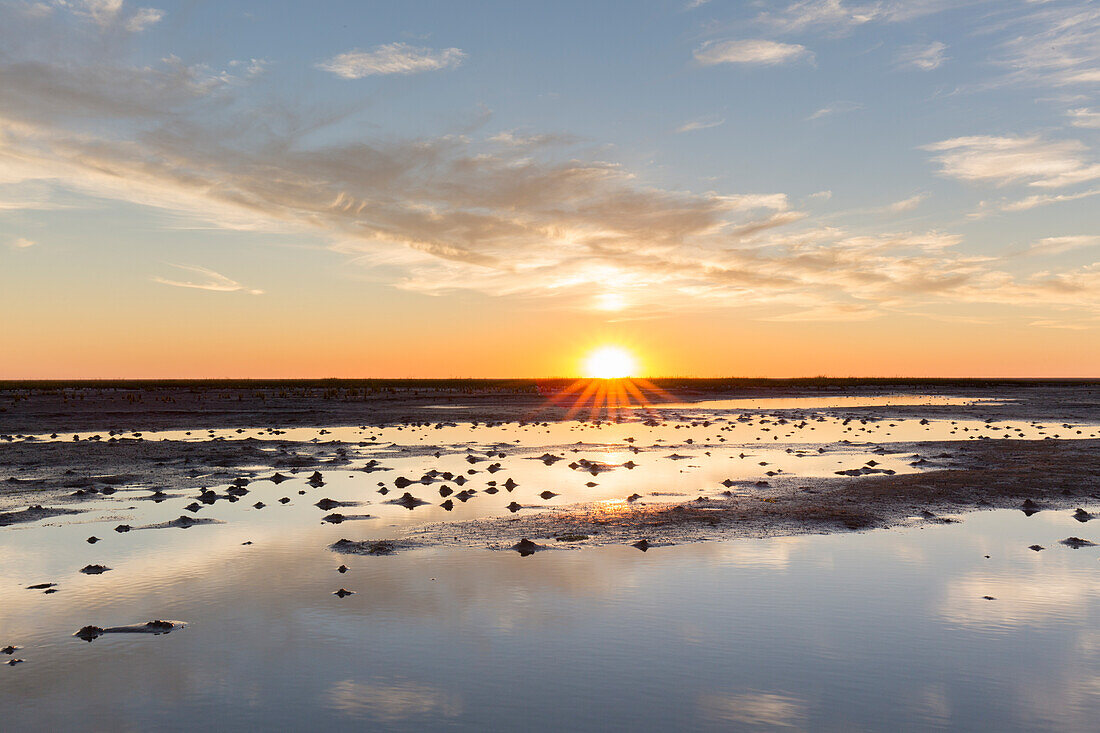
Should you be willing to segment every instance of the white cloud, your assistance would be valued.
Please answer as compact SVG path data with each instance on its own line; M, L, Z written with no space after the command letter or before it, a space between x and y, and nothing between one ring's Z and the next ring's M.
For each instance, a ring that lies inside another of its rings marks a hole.
M934 159L940 164L942 175L970 182L986 182L998 185L1022 182L1034 187L1055 188L1100 178L1100 165L1091 161L1087 148L1077 140L1048 141L1036 136L1022 137L970 136L951 139L923 146L923 150L939 153Z
M943 42L933 42L925 45L911 45L902 48L895 57L895 65L899 68L926 71L934 70L943 64L947 58L944 53L947 47Z
M806 57L812 57L812 53L802 45L784 43L761 39L747 39L743 40L709 41L695 50L694 57L698 63L708 66L726 63L757 65L778 65L794 61Z
M378 46L368 51L355 50L339 54L331 59L318 64L319 68L346 79L358 79L371 75L400 74L410 74L456 67L463 62L468 54L457 48L450 48L439 50L413 46L400 42Z
M906 21L947 10L960 5L960 0L882 0L861 4L854 4L839 0L795 0L779 11L764 11L757 17L757 21L783 33L800 33L813 29L821 29L837 33L843 33L863 25L875 22L893 23Z
M846 113L863 109L863 105L859 103L848 101L838 101L817 110L808 116L806 119L811 121L838 114Z
M1071 124L1076 127L1095 129L1100 129L1100 111L1096 111L1088 108L1078 108L1067 111L1067 115L1071 118Z
M959 302L1044 305L1081 309L1100 309L1100 267L1019 275L999 269L1001 260L965 254L960 235L939 231L852 231L823 223L792 207L788 194L669 190L594 152L568 148L560 137L513 132L483 140L457 124L450 134L419 138L343 136L329 124L342 117L270 102L258 115L244 79L174 63L131 65L93 53L84 62L0 58L0 178L19 186L36 185L157 208L193 225L311 234L354 263L348 270L396 287L432 294L464 289L491 294L589 298L610 283L635 307L655 311L780 305L804 318L858 319L885 308L947 308ZM159 284L224 292L255 292L241 283L204 267L183 266ZM1054 180L1068 172L1029 168L1025 181ZM934 152L945 155L974 151L965 137ZM1042 140L1025 138L1024 150L1049 152Z
M69 10L75 15L93 22L102 28L118 27L133 33L140 32L157 23L163 18L164 12L160 9L144 7L128 10L123 0L54 0L55 5Z
M1100 245L1100 235L1074 235L1070 236L1047 237L1043 238L1032 244L1026 253L1034 255L1052 255L1089 247Z
M887 206L887 209L892 212L901 212L913 210L919 206L922 202L928 198L930 194L926 192L921 192L905 199L897 201Z
M132 32L140 32L160 21L164 14L162 10L151 8L138 8L125 22L126 29Z
M152 280L163 285L219 292L242 292L253 295L263 295L263 290L249 289L238 282L207 268L195 266L172 264L172 267L201 275L206 279L202 282L184 281L167 279L155 275Z
M1009 38L1001 44L997 63L1011 70L1006 81L1062 86L1100 83L1100 9L1093 3L1065 4L1044 4L1033 12L1021 14L1009 20L1003 27Z
M15 249L23 249L32 247L36 245L35 241L25 238L20 237L12 240L11 239L10 246Z
M1077 200L1100 195L1100 189L1092 189L1072 194L1039 194L1030 196L1017 200L1004 200L996 202L981 201L979 210L971 216L980 218L991 211L1018 212L1057 203Z
M720 118L703 118L686 122L674 129L676 133L683 133L716 127L724 124L725 120Z

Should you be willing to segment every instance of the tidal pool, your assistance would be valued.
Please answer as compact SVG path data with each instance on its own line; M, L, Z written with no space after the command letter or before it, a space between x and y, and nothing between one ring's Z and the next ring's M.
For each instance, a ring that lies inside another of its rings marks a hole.
M94 433L110 452L111 441L247 442L273 461L235 467L243 494L232 498L225 477L155 494L156 480L138 475L64 505L82 513L0 527L0 647L16 645L0 670L0 709L5 728L115 730L179 729L588 730L1087 730L1100 712L1100 547L1062 545L1069 536L1100 542L1091 522L1067 509L974 511L872 531L657 544L642 552L626 542L538 540L548 549L526 556L467 532L449 544L446 529L468 520L507 521L582 503L639 505L719 499L752 484L765 502L769 481L826 479L846 470L903 476L941 467L950 460L913 461L913 442L1095 437L1096 424L902 418L805 407L706 407L704 416L667 412L645 423L420 424L407 426ZM286 481L271 482L276 459L307 443L326 461L320 482L309 482L314 467L282 470ZM331 546L341 540L412 539L412 548L381 556L339 554ZM106 634L87 642L73 633L87 626L120 627L153 620L186 622L164 634ZM72 435L16 437L8 445L27 451ZM218 523L165 527L181 516ZM436 527L430 546L414 546L427 526ZM195 501L205 484L218 496L209 504ZM425 504L392 503L406 490ZM334 508L316 505L323 498L345 503Z
M450 730L626 730L802 728L818 730L1087 730L1100 712L1100 586L1097 548L1069 549L1058 542L1068 535L1091 535L1066 512L968 514L964 523L864 533L713 542L649 549L606 547L541 552L527 558L510 551L435 548L377 557L335 555L325 547L348 531L343 527L254 522L109 536L86 553L114 569L96 577L76 573L84 558L71 553L98 524L35 527L9 532L0 551L1 643L19 643L25 663L2 671L0 698L6 728L189 729L216 721L219 728ZM186 619L188 627L163 636L104 636L88 644L70 635L87 624L120 624L155 618ZM60 582L60 592L48 596L22 587L45 578ZM357 592L343 599L331 594L341 586Z

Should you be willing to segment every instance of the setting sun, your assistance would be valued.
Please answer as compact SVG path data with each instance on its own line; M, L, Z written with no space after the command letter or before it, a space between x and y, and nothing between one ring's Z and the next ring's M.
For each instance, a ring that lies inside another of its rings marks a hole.
M584 376L590 378L615 379L633 376L636 367L636 363L632 355L621 347L611 346L606 346L598 349L590 354L585 361L584 368Z

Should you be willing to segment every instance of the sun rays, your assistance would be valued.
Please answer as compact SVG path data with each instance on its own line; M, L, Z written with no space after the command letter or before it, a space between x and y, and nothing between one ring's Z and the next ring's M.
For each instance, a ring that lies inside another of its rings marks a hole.
M646 379L636 376L640 365L631 352L621 346L605 345L591 352L583 361L583 377L552 393L538 411L557 406L566 410L564 419L617 419L627 411L648 410L656 403L676 401L674 396Z

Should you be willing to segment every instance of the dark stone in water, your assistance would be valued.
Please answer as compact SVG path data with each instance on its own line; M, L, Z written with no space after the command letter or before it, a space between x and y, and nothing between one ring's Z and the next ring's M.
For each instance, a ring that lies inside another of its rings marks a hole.
M92 536L88 538L87 538L86 542L90 544L94 544L100 541L99 537Z
M542 499L547 500L553 497L559 495L551 491L547 490L540 493L539 495Z
M339 589L332 594L342 598L351 595L355 594L357 592L348 590L344 588Z
M528 556L539 550L544 549L543 547L533 542L526 538L523 538L510 548L514 550L524 557Z
M114 528L114 531L121 533L125 533L131 531L132 528L129 525L121 524Z
M109 571L112 569L103 565L93 564L89 564L80 570L81 573L91 575L98 575Z
M1034 544L1028 547L1028 549L1037 552L1041 551L1045 549L1042 545Z
M1085 510L1079 507L1075 512L1073 516L1076 520L1083 523L1088 521L1094 518L1094 515Z
M1060 541L1060 543L1074 549L1078 549L1084 547L1096 546L1096 543L1080 538L1072 536Z
M651 546L651 543L646 539L644 538L632 544L632 546L644 552L648 550Z
M106 628L90 625L83 627L74 634L74 636L89 642L105 634L118 633L143 633L155 635L159 635L168 633L175 629L185 626L184 622L155 620L142 624Z
M515 501L513 501L506 507L510 512L515 513L523 507Z
M342 565L337 568L338 572L342 574L347 572L349 568L345 565Z
M410 510L414 509L414 508L427 503L420 499L411 495L410 493L406 492L403 496L390 502L391 503L403 506Z

